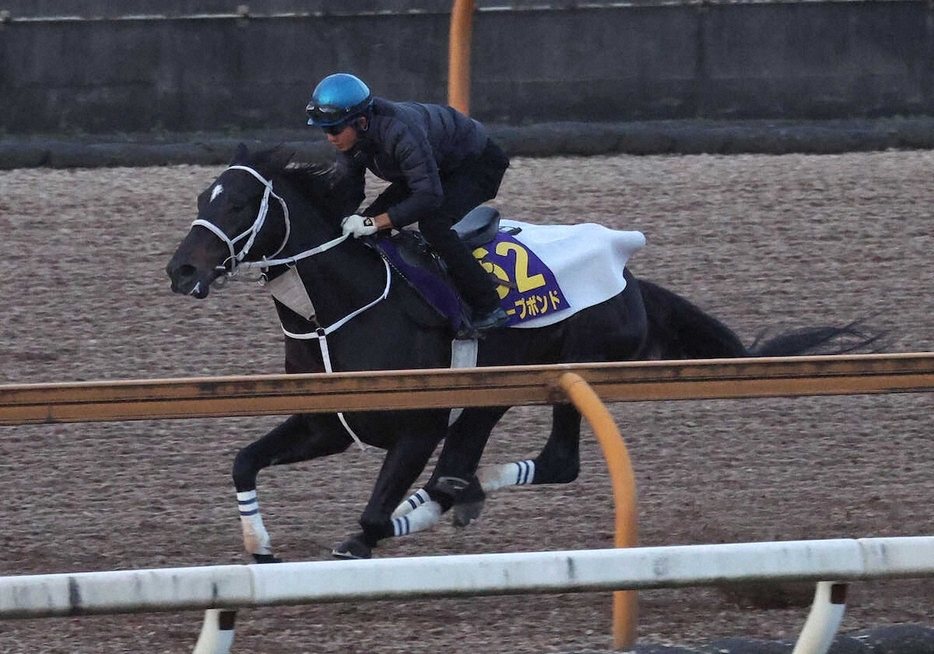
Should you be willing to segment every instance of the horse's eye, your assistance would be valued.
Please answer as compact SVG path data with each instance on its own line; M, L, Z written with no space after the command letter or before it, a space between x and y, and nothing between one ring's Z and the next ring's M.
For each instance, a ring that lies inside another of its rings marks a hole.
M228 200L232 211L238 212L242 211L246 209L250 206L250 199L243 197L231 196Z

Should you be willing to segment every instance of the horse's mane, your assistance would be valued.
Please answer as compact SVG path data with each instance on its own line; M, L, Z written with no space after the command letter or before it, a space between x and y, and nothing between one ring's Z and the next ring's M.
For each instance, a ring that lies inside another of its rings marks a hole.
M279 178L288 183L306 199L328 217L343 217L353 213L364 199L364 187L362 181L351 174L347 168L331 161L324 161L296 164L289 163L294 153L280 145L257 151L249 155L249 162L271 178Z

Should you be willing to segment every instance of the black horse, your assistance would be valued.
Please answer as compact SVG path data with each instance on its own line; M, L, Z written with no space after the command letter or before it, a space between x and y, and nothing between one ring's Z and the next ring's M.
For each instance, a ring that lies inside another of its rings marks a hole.
M440 368L451 365L453 324L423 298L378 251L359 240L341 238L340 219L356 210L363 198L363 188L336 170L320 166L287 166L290 155L278 148L251 153L241 144L230 166L198 198L198 217L166 267L174 292L204 299L213 281L248 268L260 269L271 288L279 284L286 289L273 297L285 336L287 373ZM255 484L259 471L270 465L294 463L344 451L357 440L387 451L373 493L360 518L361 531L334 547L335 557L368 558L379 540L427 528L454 506L455 522L465 524L478 514L486 492L509 485L569 483L578 477L581 416L570 403L553 407L553 428L540 454L532 460L477 469L491 430L510 407L466 408L449 427L449 410L370 411L345 414L296 414L238 453L233 468L246 550L258 561L276 561L259 513ZM622 292L555 324L538 328L494 330L479 342L477 364L481 366L662 359L692 359L755 356L777 356L812 353L832 342L834 353L872 342L854 326L807 329L781 335L747 349L730 329L675 293L631 275L627 268ZM440 441L445 440L436 468L426 486L405 499ZM839 344L848 335L849 345Z

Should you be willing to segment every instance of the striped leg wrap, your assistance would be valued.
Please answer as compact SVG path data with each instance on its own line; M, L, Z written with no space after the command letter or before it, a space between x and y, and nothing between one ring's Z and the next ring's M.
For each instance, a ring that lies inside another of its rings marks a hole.
M424 504L430 501L430 496L423 487L413 494L396 508L392 514L392 518L396 518L405 516Z
M265 528L260 514L256 490L237 492L237 497L245 548L249 554L272 554L271 541Z
M486 466L479 469L477 475L479 481L484 492L491 492L507 486L532 484L534 480L535 466L534 461L530 460L492 466Z
M442 513L440 504L430 500L405 515L398 517L392 519L394 536L400 536L421 531L430 527L439 521Z

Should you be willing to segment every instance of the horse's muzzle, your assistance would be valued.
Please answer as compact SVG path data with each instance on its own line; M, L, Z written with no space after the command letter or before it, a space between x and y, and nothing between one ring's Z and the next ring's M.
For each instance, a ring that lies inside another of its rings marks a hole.
M166 271L171 281L171 289L174 293L193 296L198 299L203 299L208 296L211 284L217 276L216 271L205 272L201 271L195 266L178 262L174 257L166 267Z

